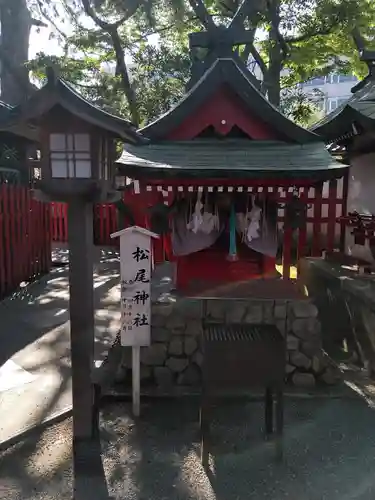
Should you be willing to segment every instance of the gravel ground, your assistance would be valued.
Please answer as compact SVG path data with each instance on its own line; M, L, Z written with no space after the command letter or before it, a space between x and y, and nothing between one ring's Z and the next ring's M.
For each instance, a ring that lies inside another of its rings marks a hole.
M198 459L198 406L193 400L171 401L156 401L144 406L141 420L136 424L130 415L130 406L126 404L114 404L103 410L101 439L103 462L111 498L118 500L238 500L246 499L293 500L369 500L375 499L375 452L374 411L360 399L312 399L308 400L288 400L286 407L285 459L282 464L275 464L272 444L262 441L263 410L260 404L234 401L221 404L213 425L214 446L212 452L210 481L203 470ZM72 499L71 446L71 421L67 420L35 437L27 439L0 455L0 498L11 500Z

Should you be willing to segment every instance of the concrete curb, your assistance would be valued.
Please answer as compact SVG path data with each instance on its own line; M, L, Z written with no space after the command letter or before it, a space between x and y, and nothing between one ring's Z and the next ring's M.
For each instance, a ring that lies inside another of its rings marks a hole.
M0 443L0 452L4 451L24 439L31 436L35 432L39 432L45 429L51 425L61 422L72 415L72 405L69 405L64 408L54 413L41 422L36 424L32 424L23 429L16 434Z
M304 399L308 400L311 399L359 399L361 395L349 389L343 393L318 393L296 392L284 391L284 397L291 400L295 399L299 400ZM146 401L159 400L171 400L185 398L198 398L202 395L198 391L180 392L170 393L155 391L141 392L141 398ZM132 392L130 388L129 390L119 391L113 391L104 392L101 397L101 406L114 402L126 402L132 400ZM264 396L261 392L257 393L244 393L222 393L217 396L218 399L233 399L253 401L263 401Z

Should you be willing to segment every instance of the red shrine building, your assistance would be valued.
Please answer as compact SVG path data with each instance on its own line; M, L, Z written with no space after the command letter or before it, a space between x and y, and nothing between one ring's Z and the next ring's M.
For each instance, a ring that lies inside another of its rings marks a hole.
M178 289L186 289L199 285L209 286L275 274L276 259L281 242L277 221L280 199L285 202L285 232L306 223L306 205L299 201L301 190L344 175L346 166L334 160L327 151L321 138L291 121L270 104L258 88L258 82L232 50L228 51L219 49L210 52L205 61L193 64L192 74L187 93L175 107L139 131L149 140L141 145L125 145L121 158L117 161L119 174L137 180L137 194L133 197L135 205L143 209L136 211L136 222L162 234L165 247L155 249L157 259L165 258L176 262L176 285Z

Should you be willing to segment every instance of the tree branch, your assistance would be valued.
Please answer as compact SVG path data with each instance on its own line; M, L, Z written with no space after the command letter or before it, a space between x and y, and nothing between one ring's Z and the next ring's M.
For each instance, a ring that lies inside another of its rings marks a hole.
M357 49L360 53L364 51L366 47L365 39L362 36L358 28L359 27L355 27L352 32L352 37L356 46Z
M301 35L294 37L285 37L284 39L288 44L292 44L302 42L307 40L316 36L326 36L332 33L333 30L335 26L333 23L331 26L313 31L305 33Z
M140 0L130 0L127 6L126 14L118 21L114 23L108 23L100 18L92 7L89 0L81 0L85 12L96 24L98 26L110 36L115 54L116 64L116 75L120 76L129 107L131 118L135 126L138 126L140 121L135 92L131 84L127 67L125 60L125 52L118 31L119 26L121 25L134 14L140 4Z
M210 31L216 28L216 26L213 20L211 15L208 12L202 0L189 0L190 5L193 10L198 18L206 29L208 31Z
M230 23L229 27L243 27L245 22L246 18L251 19L254 14L258 13L261 9L260 7L264 0L242 0Z

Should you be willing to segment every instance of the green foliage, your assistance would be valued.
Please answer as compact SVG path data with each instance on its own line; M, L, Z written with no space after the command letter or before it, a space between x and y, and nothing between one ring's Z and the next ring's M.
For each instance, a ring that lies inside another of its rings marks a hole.
M141 127L171 107L183 94L190 70L188 33L202 29L201 23L185 0L129 0L125 2L118 0L96 0L88 2L92 9L90 17L85 8L86 0L62 0L60 9L47 0L39 0L44 10L40 15L52 19L58 27L56 34L64 51L64 56L52 58L40 53L28 66L37 82L43 79L45 66L51 62L60 66L61 74L88 98L108 110L131 118L135 114L129 103L134 97ZM375 1L369 0L259 0L256 12L244 20L244 25L254 31L254 43L238 48L245 61L250 53L259 68L265 83L264 90L280 87L282 101L280 107L286 115L302 124L308 124L318 111L305 95L293 91L296 84L335 70L341 73L353 73L360 77L366 74L367 68L360 60L352 35L353 28L358 27L367 40L369 48L375 48ZM205 0L205 6L217 24L227 24L238 8L241 0ZM132 96L118 62L118 54L110 29L105 28L103 22L116 27L125 67L129 74ZM63 35L63 19L74 27L74 33L68 37ZM275 105L279 105L276 92ZM86 20L91 17L89 27Z

